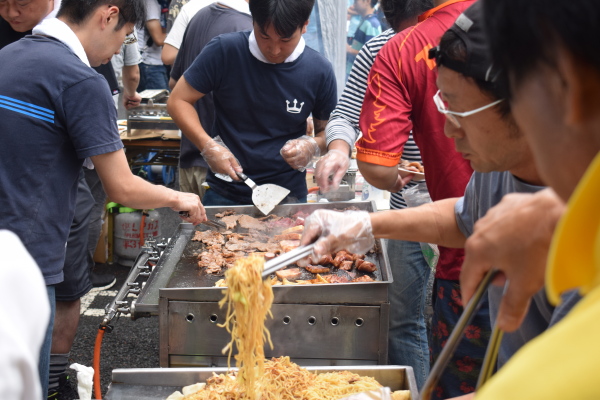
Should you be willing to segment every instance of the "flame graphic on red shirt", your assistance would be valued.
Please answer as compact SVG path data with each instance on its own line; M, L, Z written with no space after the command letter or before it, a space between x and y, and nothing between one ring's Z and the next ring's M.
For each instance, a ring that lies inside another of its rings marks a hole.
M382 112L388 107L384 104L380 104L378 101L382 93L380 74L376 73L369 79L368 84L370 88L376 92L375 99L372 103L373 107L373 114L375 122L371 123L366 133L363 133L363 140L368 143L375 143L376 139L373 138L372 133L376 131L377 127L383 123L386 119L380 117Z

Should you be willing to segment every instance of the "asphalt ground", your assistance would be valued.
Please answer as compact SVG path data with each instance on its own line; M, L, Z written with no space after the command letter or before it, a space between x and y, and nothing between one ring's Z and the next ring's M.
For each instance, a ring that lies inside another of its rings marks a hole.
M159 367L159 344L158 317L142 318L134 321L127 316L122 316L111 321L113 328L112 332L104 334L101 348L100 367L101 388L103 395L107 392L111 379L112 370L119 368L154 368ZM82 299L82 308L79 326L75 340L71 350L70 361L87 366L93 366L94 346L99 326L103 319L105 307L112 301L125 281L131 268L116 263L111 264L96 264L96 271L103 273L113 273L118 281L114 286L106 290L93 289L87 296ZM158 209L160 215L161 235L170 238L181 221L177 213L168 209ZM76 376L73 370L68 370L72 377Z

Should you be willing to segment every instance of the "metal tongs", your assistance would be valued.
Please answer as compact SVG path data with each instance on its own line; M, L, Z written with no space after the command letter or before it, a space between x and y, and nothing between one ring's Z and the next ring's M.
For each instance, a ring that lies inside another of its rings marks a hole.
M471 321L479 306L480 301L486 293L487 289L497 274L499 270L490 270L483 279L472 298L465 307L463 312L439 356L432 368L420 394L419 400L429 400L441 376L457 347L467 326ZM486 352L476 387L478 389L490 378L493 373L496 363L497 355L503 334L495 324Z
M219 221L208 219L205 221L201 222L201 224L205 225L212 228L221 229L226 229L227 225L224 223ZM185 218L189 217L189 212L185 211L181 211L180 210L179 215Z
M298 247L273 259L266 262L262 274L262 278L265 279L277 271L284 268L293 263L311 254L315 244L314 243L307 245Z
M228 226L224 223L219 221L208 219L207 220L200 223L210 227L218 229L226 229L227 227Z

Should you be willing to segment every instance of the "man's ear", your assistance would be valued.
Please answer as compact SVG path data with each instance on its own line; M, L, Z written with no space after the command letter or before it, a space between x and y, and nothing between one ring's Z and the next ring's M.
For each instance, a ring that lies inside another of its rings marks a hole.
M301 34L305 34L307 30L307 26L309 22L309 20L307 20L304 24L302 28Z
M597 116L598 110L600 107L600 72L586 61L578 57L561 45L557 47L556 56L559 71L563 78L565 83L565 105L566 109L565 116L566 120L565 123L569 125L578 125L593 117Z
M119 13L120 11L118 7L116 6L109 5L106 9L103 10L102 15L102 27L103 29L107 27L108 26L116 26L116 23L118 23Z

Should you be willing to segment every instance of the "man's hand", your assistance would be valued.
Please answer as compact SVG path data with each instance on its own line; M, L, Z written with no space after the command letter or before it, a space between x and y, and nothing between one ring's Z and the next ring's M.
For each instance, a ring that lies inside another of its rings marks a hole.
M494 283L499 284L508 279L509 283L500 305L497 322L500 329L510 333L519 327L527 311L531 297L543 287L545 275L546 261L551 240L555 227L565 208L564 202L550 189L546 189L534 194L508 194L482 218L474 226L474 233L467 240L465 246L465 260L462 267L460 278L463 305L469 301L486 272L493 268L498 269L504 276L497 278Z
M414 178L414 174L409 173L403 176L401 175L399 169L398 171L398 175L396 183L390 188L387 190L392 193L396 193L398 192L407 184Z
M123 94L123 104L126 109L130 109L139 106L141 102L142 98L139 93L135 92L134 93L133 95L129 95Z
M288 140L280 150L280 154L291 167L301 172L303 172L313 159L320 156L320 151L319 146L314 138L309 136L304 135L299 138L292 140Z
M236 158L222 141L217 136L217 138L209 140L203 147L201 154L208 164L211 170L216 174L218 173L230 176L233 180L240 181L235 171L242 172L243 170Z
M316 163L315 174L316 180L322 194L333 190L337 190L341 181L349 167L350 163L350 158L347 152L335 149L331 149Z
M370 250L375 243L371 223L370 214L365 211L351 211L339 212L321 209L315 211L306 219L304 231L301 241L301 245L306 245L316 241L312 257L314 259L319 259L323 256L344 249L350 252L355 253L363 254ZM305 265L309 262L307 258L299 262L299 265Z
M202 204L198 195L191 193L178 192L178 198L177 200L178 204L174 207L171 208L175 211L180 211L188 213L184 216L181 216L182 219L191 223L197 225L207 220L205 210Z

